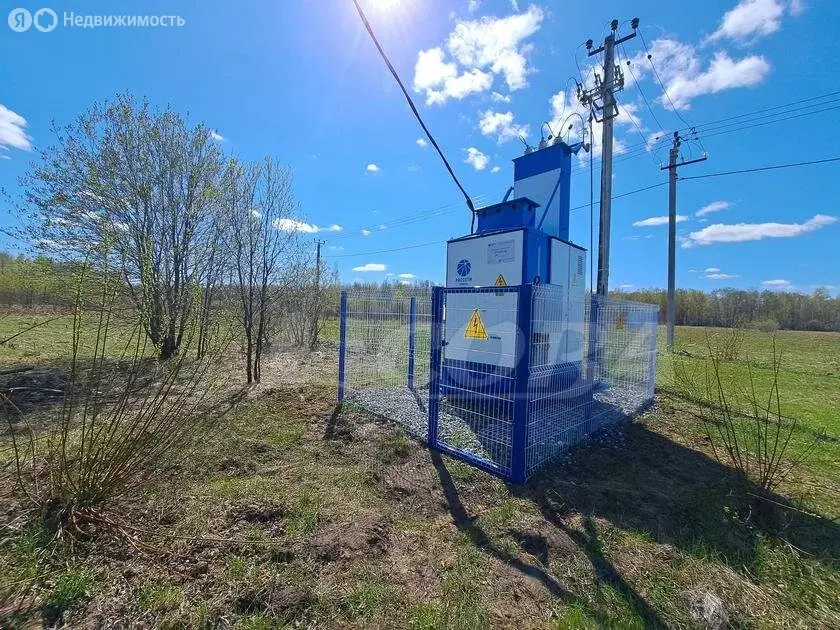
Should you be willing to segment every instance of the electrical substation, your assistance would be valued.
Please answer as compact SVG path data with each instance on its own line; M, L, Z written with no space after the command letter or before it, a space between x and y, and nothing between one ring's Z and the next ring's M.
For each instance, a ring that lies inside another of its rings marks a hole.
M616 20L600 49L587 42L589 55L605 53L605 74L590 90L578 85L578 96L603 128L598 276L598 292L587 291L587 252L570 232L571 167L577 156L591 150L591 142L567 142L550 128L548 136L513 159L513 182L498 204L475 208L384 53L360 7L356 5L365 26L414 113L466 201L472 216L469 233L446 241L445 284L430 291L343 291L341 299L338 397L403 426L408 433L436 449L519 485L573 445L615 424L627 420L652 400L655 372L658 307L607 296L612 139L612 120L618 112L612 93L624 86L621 70L612 65L615 45L635 36L638 20L630 22L634 32L619 39Z

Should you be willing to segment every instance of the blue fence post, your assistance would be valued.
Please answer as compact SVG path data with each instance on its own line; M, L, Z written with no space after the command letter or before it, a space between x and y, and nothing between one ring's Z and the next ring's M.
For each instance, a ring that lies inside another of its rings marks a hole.
M427 442L430 448L438 448L438 424L440 389L440 381L442 366L442 328L444 287L433 287L432 292L432 302L431 306L432 312L431 335L430 367L429 371L430 379L428 415L428 438Z
M410 297L409 320L409 345L408 368L408 388L414 392L415 357L416 337L416 297Z
M599 322L599 315L598 310L599 302L598 297L595 293L590 293L589 332L588 339L587 377L590 384L596 385L596 372L595 367L598 362Z
M344 401L345 387L346 346L346 331L347 309L348 296L346 291L342 291L340 297L339 345L338 380L338 403L340 404Z
M517 359L515 369L514 413L511 440L511 481L516 484L524 484L527 478L527 430L529 399L528 391L530 370L530 360L532 336L532 303L533 285L523 283L518 290L518 300L517 317L521 327L517 345Z
M649 363L648 402L654 398L655 390L656 367L658 338L658 309L655 311L651 310L648 316L650 320L648 324L650 331L651 338L649 344Z

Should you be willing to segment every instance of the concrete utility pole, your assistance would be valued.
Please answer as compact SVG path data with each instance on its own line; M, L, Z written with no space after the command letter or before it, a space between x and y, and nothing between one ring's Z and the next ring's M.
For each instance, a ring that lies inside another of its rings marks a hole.
M612 183L613 131L613 119L619 114L613 92L623 90L624 78L621 69L615 65L615 46L636 36L636 32L639 22L638 18L634 18L631 23L634 32L616 40L616 33L619 24L617 19L611 22L611 33L606 37L602 46L593 50L591 39L586 42L589 57L604 52L604 76L603 80L595 73L595 87L587 90L582 86L578 86L578 98L584 105L588 105L596 120L602 123L602 151L600 205L598 265L596 293L604 296L608 295ZM598 117L597 111L601 111L601 118Z
M320 286L321 270L321 246L327 242L325 240L315 239L316 247L316 287Z
M675 302L675 261L676 239L676 194L677 172L678 167L703 161L707 159L706 155L695 160L678 162L681 139L678 132L674 132L672 146L669 152L669 164L660 170L669 170L669 213L668 266L667 313L667 326L666 330L667 348L669 352L674 352Z

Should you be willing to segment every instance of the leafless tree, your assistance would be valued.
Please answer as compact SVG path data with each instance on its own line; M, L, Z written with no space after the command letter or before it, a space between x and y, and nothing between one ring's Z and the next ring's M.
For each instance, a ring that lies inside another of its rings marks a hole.
M225 202L230 218L230 253L234 287L239 296L241 320L244 335L247 383L259 382L261 377L261 362L270 323L272 305L293 280L290 273L299 241L293 216L297 208L293 193L291 171L270 158L266 158L261 164L245 166L234 160L229 163L223 179Z
M154 111L146 101L138 102L128 94L118 96L114 101L96 105L62 130L54 126L57 144L41 152L40 160L20 182L26 193L25 209L29 217L27 236L42 246L79 258L105 242L123 276L124 289L141 314L144 330L164 360L177 354L196 304L195 286L212 287L217 250L213 244L218 240L216 211L219 207L219 178L223 165L222 153L203 124L190 127L183 117L169 109Z

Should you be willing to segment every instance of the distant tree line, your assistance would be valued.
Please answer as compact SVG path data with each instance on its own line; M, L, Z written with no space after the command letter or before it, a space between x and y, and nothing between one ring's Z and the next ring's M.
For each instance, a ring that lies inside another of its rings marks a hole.
M819 288L809 295L785 291L769 291L741 290L728 288L707 292L691 289L677 290L676 295L676 324L688 326L753 327L769 330L777 329L827 331L840 331L840 297L831 297L827 289ZM660 322L665 321L667 295L663 289L645 289L647 290L615 292L616 297L660 305Z

